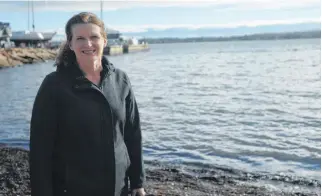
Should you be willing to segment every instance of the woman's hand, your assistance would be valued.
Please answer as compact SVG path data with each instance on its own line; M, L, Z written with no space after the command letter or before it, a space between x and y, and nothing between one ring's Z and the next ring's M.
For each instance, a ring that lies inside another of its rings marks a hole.
M144 188L140 188L132 190L132 192L131 196L145 196L146 194L144 190Z

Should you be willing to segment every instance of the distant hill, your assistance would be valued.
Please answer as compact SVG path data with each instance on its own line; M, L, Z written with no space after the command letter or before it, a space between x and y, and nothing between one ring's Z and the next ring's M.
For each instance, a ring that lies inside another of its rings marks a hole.
M158 42L155 40L163 40L165 42L171 42L176 39L176 42L189 41L196 40L194 41L202 40L215 41L234 40L232 39L241 40L266 39L274 39L297 38L316 37L320 37L321 27L321 23L301 23L299 24L288 24L268 25L256 26L252 27L246 26L242 26L231 28L201 28L197 29L179 28L171 28L162 30L148 29L144 32L133 33L127 32L121 32L122 35L131 37L144 38L151 40L151 43ZM53 40L58 41L65 40L65 35L56 34ZM167 38L169 40L165 41Z
M127 36L142 37L149 38L172 37L180 38L195 37L210 37L231 36L235 36L249 34L270 33L292 32L318 30L321 29L321 23L301 23L297 24L283 24L271 25L253 26L255 27L247 26L242 26L231 28L201 28L197 29L181 28L171 28L162 30L148 29L144 32L133 33L127 32L120 32L124 35Z
M321 30L314 30L312 31L293 32L277 33L265 33L255 34L236 36L231 36L209 37L201 37L179 38L151 38L141 39L141 41L145 41L151 44L156 43L170 43L191 42L202 42L227 41L260 40L269 40L290 39L300 39L317 38L321 38Z

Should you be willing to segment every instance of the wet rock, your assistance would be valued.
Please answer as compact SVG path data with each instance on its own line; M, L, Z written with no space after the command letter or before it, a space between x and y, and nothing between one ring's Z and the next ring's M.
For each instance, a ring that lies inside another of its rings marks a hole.
M222 196L240 196L244 195L263 196L316 196L321 195L320 191L315 192L312 190L311 192L303 191L297 186L296 191L290 192L283 191L276 188L269 188L269 186L257 186L250 184L255 180L246 180L247 178L258 179L262 179L263 177L257 174L252 174L240 171L227 170L218 168L212 169L190 169L192 170L186 169L182 170L178 168L167 165L163 165L159 163L146 164L146 176L147 180L145 188L148 196ZM28 151L15 148L7 148L0 144L0 195L9 196L25 196L30 195L30 183L29 176ZM239 176L236 174L243 175L242 181L239 181ZM281 180L281 178L277 178L276 179ZM316 186L320 187L320 184Z
M0 148L0 163L1 167L0 172L0 194L6 195L26 195L30 194L30 187L29 172L28 155L28 151L17 149L4 148Z

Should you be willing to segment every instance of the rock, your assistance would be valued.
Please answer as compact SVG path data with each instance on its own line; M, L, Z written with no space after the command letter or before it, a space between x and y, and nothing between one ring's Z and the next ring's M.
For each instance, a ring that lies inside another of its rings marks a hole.
M12 59L19 61L22 63L29 63L29 61L28 60L23 58L19 56L18 55L15 51L10 52L12 53L8 53L10 54Z
M16 66L26 64L39 62L43 62L47 60L53 60L55 59L57 54L57 50L46 49L42 48L9 48L7 49L0 49L0 68L3 67Z
M155 165L147 165L146 174L147 182L146 180L145 188L148 196L179 196L190 195L211 196L239 196L243 195L262 196L293 196L297 195L308 196L318 196L322 192L316 193L312 190L312 193L301 192L301 190L296 189L296 193L292 192L284 192L275 188L274 189L263 186L250 185L249 183L229 183L229 181L233 181L237 179L228 175L226 176L221 171L219 176L219 173L215 171L205 172L202 171L198 174L211 173L212 176L196 177L192 175L184 174L181 170L167 166L156 167L156 165L160 165L160 162ZM7 148L3 146L0 149L0 196L18 196L16 195L25 196L30 195L29 165L28 160L29 152L25 150L16 148Z
M10 64L7 59L8 58L0 53L0 67L6 67L10 66Z

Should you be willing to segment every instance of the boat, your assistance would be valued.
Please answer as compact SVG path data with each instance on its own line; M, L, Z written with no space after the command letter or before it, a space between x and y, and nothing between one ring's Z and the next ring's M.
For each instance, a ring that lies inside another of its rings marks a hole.
M56 34L56 32L39 32L35 31L34 11L34 8L33 1L31 1L32 23L32 31L27 30L23 31L18 31L12 32L11 41L14 42L15 46L18 47L34 47L41 48L50 47L50 41ZM30 16L29 0L28 2L28 29L29 27L29 14Z
M120 32L119 31L108 28L106 30L108 43L103 52L105 56L106 55L116 55L130 53L142 51L147 51L150 49L148 44L147 43L143 41L141 42L137 39L133 37L130 37L122 36Z
M57 32L43 32L29 31L25 30L27 31L17 31L13 32L11 37L11 41L14 42L15 46L20 47L34 47L43 48L48 46L49 45L49 41L53 38L56 33Z

